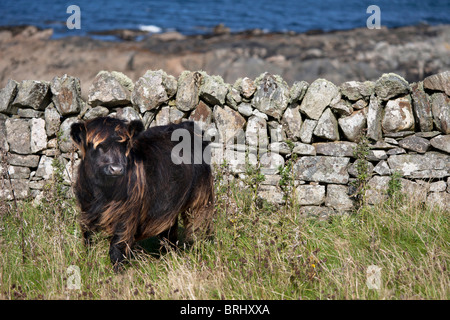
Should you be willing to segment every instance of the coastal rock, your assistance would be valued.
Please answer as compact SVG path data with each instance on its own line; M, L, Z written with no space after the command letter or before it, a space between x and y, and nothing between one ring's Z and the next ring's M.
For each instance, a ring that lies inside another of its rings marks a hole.
M349 177L347 170L350 158L342 157L314 156L303 156L294 164L294 173L297 179L307 181L312 181L339 184L347 184Z
M339 136L338 123L335 117L330 108L327 108L323 113L319 119L317 124L314 130L314 135L318 137L323 138L334 141L339 140Z
M367 157L368 160L371 161L378 161L388 159L387 152L383 150L369 150Z
M279 154L272 152L265 152L260 158L260 169L262 174L277 174L278 172L279 167L283 167L285 162L283 157Z
M263 113L256 109L253 109L252 114L253 115L261 118L265 120L268 120L268 118L267 114Z
M301 129L303 121L298 106L294 108L288 107L285 111L282 118L281 123L288 139L295 141L299 140L301 133Z
M223 80L220 76L211 76L204 74L202 79L202 83L199 94L201 99L202 99L207 103L211 105L219 105L221 106L225 104L225 100L228 92L228 89Z
M441 134L441 132L437 131L432 131L428 132L416 132L415 135L423 138L427 138L429 139L437 136Z
M31 134L29 123L29 119L15 119L7 118L5 124L6 127L7 141L9 145L9 150L16 153L25 155L30 154L31 150L30 140Z
M150 111L145 112L142 116L142 119L144 126L145 129L147 129L152 126L153 126L154 120L156 116L156 111L154 110Z
M300 140L304 143L311 143L313 135L314 130L316 127L318 122L317 120L305 119L305 121L304 121L300 131Z
M416 154L408 154L392 155L387 159L389 166L392 171L400 171L403 177L420 179L425 178L442 178L450 175L450 155L434 152L428 152L424 155Z
M44 112L42 111L38 111L33 109L27 108L19 108L17 111L17 115L21 118L39 118L43 116L44 114Z
M125 88L131 93L134 89L134 84L132 80L127 76L121 72L115 71L110 71L111 75Z
M161 70L154 71L148 70L143 76L138 79L134 87L134 89L131 95L131 101L133 105L138 107L141 113L152 110L165 103L177 93L177 80L172 76Z
M192 112L189 118L189 120L190 120L194 121L197 125L201 126L204 128L211 123L212 119L212 110L202 101L200 101L196 108Z
M366 118L367 108L362 110L356 111L348 117L342 117L338 119L338 123L345 137L350 141L355 142L362 133L365 128L367 124L367 116Z
M47 146L47 136L45 126L46 124L44 119L39 118L29 119L30 133L30 148L32 153L36 153L40 151L45 149Z
M429 185L427 184L420 183L414 182L410 180L401 178L400 180L401 186L401 190L406 194L417 202L425 202L427 197L427 193L429 189Z
M407 81L402 77L396 74L392 73L387 73L389 74L384 74L376 81L374 90L377 97L384 101L388 100L397 96L406 94L410 92L410 87Z
M305 206L314 205L318 206L324 203L325 199L325 185L300 185L295 187L294 191L296 199L298 205Z
M226 96L226 104L233 108L233 109L237 110L238 105L242 102L242 98L238 90L230 85L228 84L226 84L228 92Z
M382 129L381 122L383 110L379 100L375 95L371 95L367 113L367 137L373 140L377 141L382 139Z
M40 159L38 167L36 171L36 173L35 178L40 179L48 180L52 177L53 173L53 158L42 155Z
M268 201L269 203L281 205L285 202L283 198L283 194L278 186L268 185L260 185L257 192L258 196Z
M18 89L18 84L15 80L9 79L6 85L3 89L0 89L0 113L13 114L17 113L17 107L13 107L12 104L16 96Z
M222 107L218 106L215 106L213 112L213 116L219 132L220 140L225 144L234 144L235 138L242 143L245 139L244 131L243 129L246 122L244 118L236 111L227 106Z
M318 155L334 156L339 157L354 157L354 150L358 144L352 142L342 141L335 141L337 142L321 143L317 143L313 145L315 148Z
M93 39L82 45L70 37L64 37L55 42L51 41L31 41L35 38L12 37L12 32L5 30L2 35L11 34L11 40L2 52L3 64L2 63L3 87L6 83L5 75L15 78L31 79L37 75L45 79L52 79L59 67L69 74L79 76L84 87L91 82L99 65L98 57L106 57L100 62L105 71L117 68L127 68L134 78L141 68L157 69L163 67L167 73L177 75L182 70L204 70L210 74L221 75L227 81L233 83L237 78L246 76L253 79L264 71L279 74L290 84L297 80L305 80L311 82L318 78L323 77L337 84L356 79L370 79L375 80L384 72L393 71L403 76L410 82L420 80L431 74L449 69L448 53L445 46L448 42L447 35L450 29L448 25L419 25L397 28L383 29L376 34L366 28L309 35L298 33L266 33L262 31L236 32L226 36L199 35L195 37L187 37L182 41L162 41L174 33L153 34L149 37L142 35L142 41L131 42L125 41L118 42ZM58 59L52 59L49 54L54 52L58 52Z
M282 126L282 124L281 124L276 121L268 121L268 128L271 142L280 142L284 140L286 140L286 136Z
M368 188L365 193L365 197L368 204L375 204L380 203L386 200L387 198L386 190L388 189L388 184L392 177L386 176L378 176L376 175L371 178L367 184Z
M429 191L432 192L442 192L446 191L447 185L445 181L441 180L436 182L430 183Z
M70 186L74 184L77 179L78 175L78 169L81 162L81 159L77 159L72 162L72 160L67 161L64 171L63 176L64 180L64 184Z
M394 145L398 145L398 141L396 139L389 137L385 137L384 140L384 142L391 145L391 146Z
M248 119L247 123L246 134L246 141L247 145L255 147L259 147L259 149L267 149L269 142L267 132L267 125L266 120L257 116L253 116Z
M362 82L356 81L347 81L349 82L344 82L340 87L342 95L346 97L351 101L355 101L369 97L374 93L375 84L373 82L369 81Z
M70 133L71 125L79 120L75 117L71 117L63 121L60 127L59 140L59 145L61 152L69 152L73 150L74 146Z
M274 143L270 143L268 147L268 150L282 155L287 155L291 153L291 150L289 146L286 142L272 142Z
M186 115L181 111L173 106L163 106L156 115L154 120L156 121L152 122L151 126L160 126L167 125L171 123L177 123L181 122L181 119Z
M213 144L214 146L215 144L216 148L221 148L224 146L220 143L218 143L219 139L219 133L215 124L216 123L212 123L201 129L205 130L204 131L203 140L206 141L212 141L212 143L210 143L211 148L214 148Z
M390 175L391 173L391 171L388 164L385 160L381 160L373 169L373 173L374 172L382 176Z
M171 106L169 110L169 114L170 122L175 123L179 123L181 122L183 118L185 118L186 113L180 110L174 106Z
M383 140L381 140L374 142L376 143L370 143L369 146L370 149L391 149L395 148L398 143L394 138L393 140L395 141L395 145L393 145L389 143L386 142L386 138ZM393 139L391 138L387 138L388 139Z
M272 75L266 72L255 80L255 84L257 88L252 100L252 105L261 112L278 119L280 119L288 105L289 97L289 89L287 83L278 76Z
M29 80L23 80L18 86L18 91L16 96L12 104L12 107L28 107L32 108L36 110L44 110L46 106L50 103L50 96L51 96L48 82L43 81Z
M414 135L405 138L399 141L399 146L405 149L411 150L420 153L424 153L429 149L430 145L430 141L428 139L422 138Z
M397 132L387 132L383 135L385 135L385 137L398 139L402 138L415 134L415 132L413 131L401 131Z
M442 93L436 93L431 96L432 111L434 122L438 130L445 134L450 134L450 98Z
M9 150L9 146L7 140L6 123L6 119L1 119L0 117L0 151L2 150L8 152Z
M441 73L429 76L424 79L423 84L424 88L432 90L435 90L445 92L449 97L450 95L450 71L446 71Z
M297 103L303 99L304 95L305 95L309 85L308 82L304 81L295 81L290 89L289 96L289 104Z
M295 142L294 145L292 152L299 155L310 155L314 156L316 155L316 151L315 147L309 144L307 144L299 142Z
M281 178L279 175L265 175L265 180L261 182L261 185L265 185L278 186Z
M126 107L118 109L116 117L119 119L126 120L126 121L141 120L141 118L138 111L137 111L132 107L128 106L130 107Z
M325 206L333 208L340 211L347 211L353 209L354 205L353 201L350 198L348 194L348 187L343 185L337 185L331 184L327 186L327 192L325 202Z
M300 110L307 115L310 119L317 120L321 117L322 113L326 107L339 101L340 97L339 89L334 84L327 80L323 79L317 79L309 86L304 97L300 106Z
M340 99L337 103L333 104L330 105L331 109L339 114L343 116L348 116L352 114L354 110L350 102L346 101L347 100Z
M391 149L387 151L387 155L393 155L404 154L406 153L405 149L397 147L392 149Z
M109 109L105 107L101 106L99 106L92 108L88 109L88 110L83 117L86 120L95 119L93 118L99 117L103 117L108 115L109 113Z
M413 109L416 122L418 126L422 132L428 132L433 130L433 118L431 104L429 98L425 93L423 89L423 84L421 83L411 85L412 92L411 93Z
M358 177L358 173L356 167L356 161L348 166L348 173L353 177ZM368 176L372 176L374 170L374 166L370 161L366 161L367 169Z
M13 179L28 179L30 176L30 169L27 167L14 166L10 165L8 169L8 173L10 178ZM2 173L3 168L1 166L0 168L0 176Z
M447 209L450 202L450 193L444 192L431 192L428 196L426 202L431 205L440 207L444 209Z
M30 192L29 183L28 179L11 179L11 185L9 180L5 178L5 182L4 187L0 188L0 199L2 200L6 200L10 201L14 199L19 200L25 199L29 197L30 196ZM14 191L14 195L11 191L12 188Z
M365 100L361 99L358 100L354 103L352 104L352 108L356 110L360 110L366 107L368 104Z
M409 97L403 97L388 101L385 108L385 113L382 122L382 127L384 132L395 132L409 130L414 129L414 118L412 110L411 102Z
M8 156L8 161L10 165L23 166L25 167L36 168L38 165L40 157L37 155L23 155L11 153Z
M240 103L237 110L243 115L248 117L252 115L253 113L253 109L251 105L252 104L246 103Z
M245 78L240 78L235 82L234 86L240 93L243 97L248 99L252 97L256 90L257 89L255 84L253 80L247 77L243 77Z
M155 125L158 126L168 125L170 122L170 107L168 106L163 106L156 115L155 120Z
M448 153L450 153L450 135L441 135L439 136L435 137L429 141L434 148L447 152Z
M81 97L81 93L80 80L77 78L69 76L66 74L61 77L54 77L50 84L50 88L52 95L52 100L55 106L58 111L62 116L66 116L71 114L80 113L83 103Z
M198 105L199 101L199 94L203 76L200 72L195 72L185 71L179 76L178 83L178 89L176 94L177 108L181 110L186 112L192 110Z
M131 103L131 95L132 89L130 85L131 81L122 81L122 78L126 76L117 72L100 71L94 79L89 89L88 100L89 104L94 107L100 105L107 107L114 107L123 105L127 105Z

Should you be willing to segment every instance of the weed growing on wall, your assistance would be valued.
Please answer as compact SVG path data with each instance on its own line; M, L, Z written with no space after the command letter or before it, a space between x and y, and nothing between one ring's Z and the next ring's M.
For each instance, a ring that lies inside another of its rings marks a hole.
M350 184L357 190L352 194L356 200L356 207L359 211L359 209L366 205L366 200L365 196L367 191L369 187L367 182L370 180L371 176L369 172L368 162L367 158L370 150L369 145L369 140L365 134L361 134L357 140L357 144L354 150L354 156L356 159L355 164L356 174L357 172L356 180Z

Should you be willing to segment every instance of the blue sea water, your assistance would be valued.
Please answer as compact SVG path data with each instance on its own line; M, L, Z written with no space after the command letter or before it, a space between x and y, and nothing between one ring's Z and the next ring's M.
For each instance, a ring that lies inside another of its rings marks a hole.
M380 7L381 26L394 27L425 23L433 25L450 23L450 0L386 0L382 1L352 0L348 1L330 0L240 0L167 0L163 1L149 0L124 1L120 0L77 0L65 1L43 0L36 1L14 0L1 0L0 5L0 25L35 25L42 28L54 28L53 38L80 35L86 35L90 32L117 29L140 29L152 32L177 31L187 35L209 33L215 25L223 23L234 32L257 28L270 32L285 31L303 32L318 29L326 31L348 29L366 26L366 22L371 14L366 12L368 7L374 4ZM66 12L69 5L76 5L80 8L81 29L67 29L66 22L71 14Z

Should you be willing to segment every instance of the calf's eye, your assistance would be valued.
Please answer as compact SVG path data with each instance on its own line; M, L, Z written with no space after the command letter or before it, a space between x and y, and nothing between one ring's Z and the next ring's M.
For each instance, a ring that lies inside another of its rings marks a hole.
M96 149L97 150L101 153L105 153L106 151L106 147L104 145L100 144L99 144Z

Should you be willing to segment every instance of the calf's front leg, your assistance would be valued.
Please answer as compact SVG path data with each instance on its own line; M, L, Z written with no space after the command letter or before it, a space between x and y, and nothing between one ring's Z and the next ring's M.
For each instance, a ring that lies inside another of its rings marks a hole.
M113 266L114 272L118 273L123 265L124 260L127 259L129 250L129 244L120 237L119 235L115 234L112 238L110 242L109 254L111 262Z

